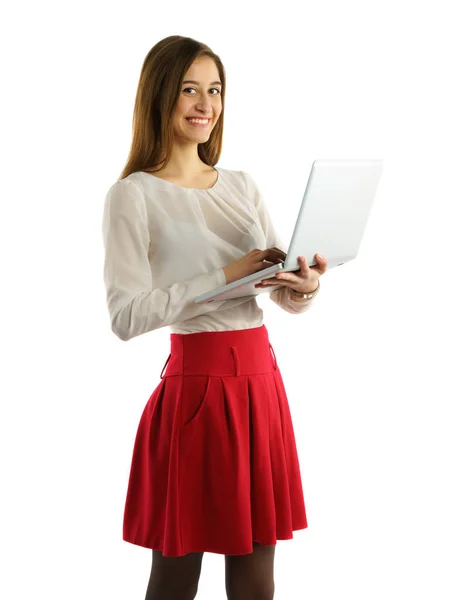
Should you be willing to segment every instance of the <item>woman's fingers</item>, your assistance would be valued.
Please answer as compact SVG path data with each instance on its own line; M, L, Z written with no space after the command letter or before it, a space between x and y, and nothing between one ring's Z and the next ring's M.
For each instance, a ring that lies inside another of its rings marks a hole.
M315 258L319 266L315 267L311 267L316 270L321 274L323 274L327 271L328 265L328 260L323 255L319 254L315 254Z

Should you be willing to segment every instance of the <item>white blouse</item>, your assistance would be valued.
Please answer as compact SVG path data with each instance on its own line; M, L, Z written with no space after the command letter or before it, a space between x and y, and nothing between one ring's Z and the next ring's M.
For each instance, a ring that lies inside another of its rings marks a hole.
M105 199L102 228L105 253L104 264L104 278L108 310L113 332L123 341L168 325L172 332L185 334L204 331L218 331L260 327L263 322L263 311L253 296L197 304L193 300L196 296L226 283L223 267L236 260L255 248L263 249L277 247L287 253L288 248L277 235L261 193L250 175L246 172L217 168L218 179L214 186L208 189L185 188L151 174L138 171L116 181L109 189ZM289 313L302 313L308 309L313 300L299 302L291 299L288 287L284 286L268 294L270 299Z

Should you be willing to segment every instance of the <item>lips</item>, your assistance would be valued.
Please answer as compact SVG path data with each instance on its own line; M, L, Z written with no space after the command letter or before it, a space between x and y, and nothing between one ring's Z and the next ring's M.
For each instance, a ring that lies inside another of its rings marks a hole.
M196 122L192 122L190 121L191 117L190 118L186 118L186 119L191 126L197 128L207 128L209 127L211 123L211 119L206 120L206 122L200 123Z

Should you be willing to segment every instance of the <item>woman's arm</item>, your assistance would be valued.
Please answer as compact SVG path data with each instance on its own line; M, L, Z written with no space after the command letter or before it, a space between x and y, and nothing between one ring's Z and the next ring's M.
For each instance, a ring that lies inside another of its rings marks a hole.
M288 253L288 245L283 242L277 232L274 226L267 207L262 195L258 187L251 176L246 172L242 172L244 177L249 195L252 199L258 215L260 223L266 239L266 248L276 247ZM312 304L314 297L306 300L295 300L291 298L290 287L284 286L271 292L269 296L272 301L286 311L292 314L299 314L308 310Z
M104 279L107 303L112 330L121 340L126 341L141 334L218 309L226 300L198 304L193 301L196 296L226 283L225 275L222 267L187 280L178 282L166 288L153 289L153 279L148 254L150 239L147 221L147 214L143 192L134 182L125 179L116 181L108 192L105 201L102 225L103 239L105 252L104 265Z

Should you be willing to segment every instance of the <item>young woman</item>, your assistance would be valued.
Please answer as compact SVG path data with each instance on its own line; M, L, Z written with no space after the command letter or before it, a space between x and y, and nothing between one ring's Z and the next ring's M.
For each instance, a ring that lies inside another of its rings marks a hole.
M132 147L124 172L107 192L103 218L103 236L105 251L104 278L112 330L123 341L169 325L170 329L170 353L161 373L161 380L145 406L137 430L126 497L122 539L153 550L153 562L145 600L188 600L196 596L204 550L225 555L227 599L232 600L270 599L274 594L273 564L276 541L293 538L293 531L308 527L299 464L289 406L280 371L255 296L197 304L192 301L197 295L265 268L285 258L284 246L273 226L261 194L248 172L215 168L221 154L226 80L222 60L205 45L185 36L170 36L157 43L149 52L142 66L134 110ZM320 256L314 268L301 256L299 273L282 273L260 285L282 286L270 293L271 300L291 314L306 312L319 288L319 276L326 271L327 261Z

